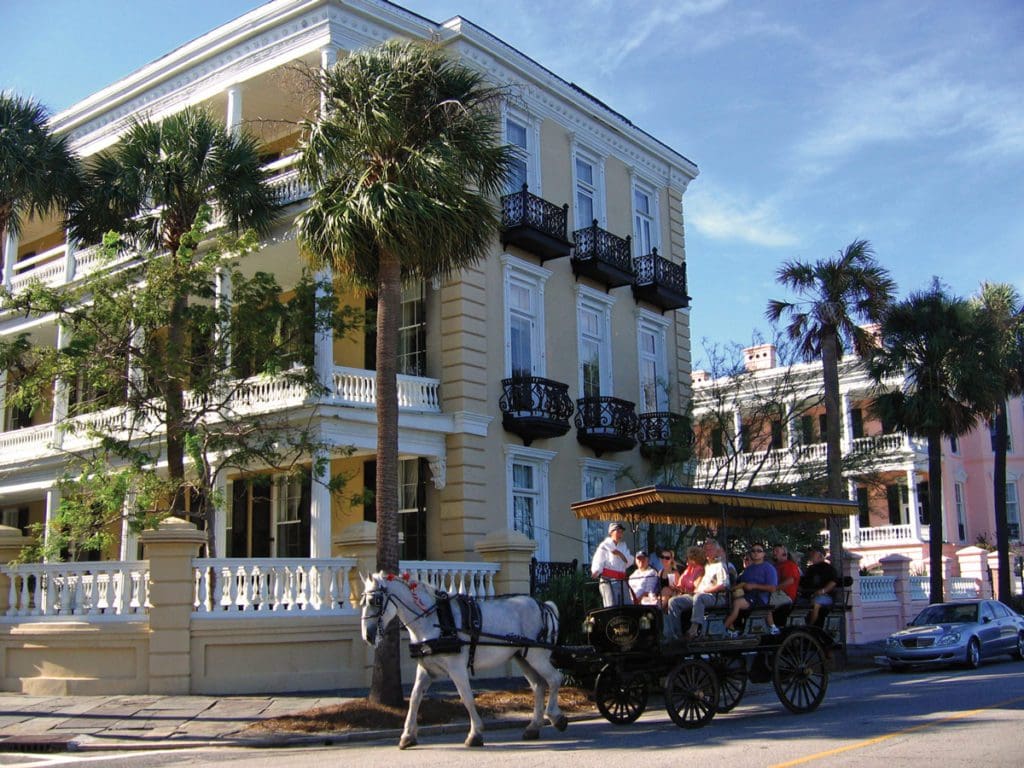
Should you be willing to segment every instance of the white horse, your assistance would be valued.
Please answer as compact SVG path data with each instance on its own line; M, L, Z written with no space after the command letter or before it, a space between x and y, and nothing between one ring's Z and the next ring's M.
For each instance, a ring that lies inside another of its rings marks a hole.
M568 722L556 701L563 676L551 663L551 653L558 636L558 616L556 607L551 601L542 605L529 596L509 596L479 601L480 619L477 643L472 643L471 633L464 632L463 608L455 598L449 600L458 642L449 636L448 647L439 646L437 652L426 649L442 635L436 591L428 585L413 581L406 574L401 577L380 572L364 580L362 619L362 637L373 646L379 642L387 625L397 617L408 631L411 644L428 651L420 656L399 749L405 749L417 745L417 717L420 703L432 680L445 675L453 681L470 718L470 730L465 746L483 746L483 724L476 708L469 678L472 645L474 670L494 667L512 659L517 662L533 691L535 700L533 717L523 734L525 740L537 739L545 718L560 731L564 731ZM549 694L546 709L543 702L546 690Z

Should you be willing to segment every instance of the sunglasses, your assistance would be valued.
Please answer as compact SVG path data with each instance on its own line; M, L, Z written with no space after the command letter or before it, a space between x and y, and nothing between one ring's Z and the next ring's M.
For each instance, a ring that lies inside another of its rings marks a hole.
M766 551L763 549L759 548L755 548L750 551L753 553L763 553Z
M674 559L674 555L671 553L662 553L661 556L662 559Z

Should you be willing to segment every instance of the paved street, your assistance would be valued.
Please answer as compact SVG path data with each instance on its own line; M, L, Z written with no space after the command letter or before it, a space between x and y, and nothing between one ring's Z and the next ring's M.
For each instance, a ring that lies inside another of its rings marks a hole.
M228 764L242 768L288 768L315 765L347 765L421 768L425 765L454 764L497 768L526 765L589 768L598 749L604 761L632 763L638 753L660 753L644 759L645 765L666 750L674 750L672 760L698 760L704 765L773 766L821 765L825 766L884 765L893 768L910 765L1012 767L1020 765L1024 742L1019 735L1024 724L1024 664L1001 660L973 671L959 669L893 674L881 671L834 675L825 703L815 713L799 716L788 713L777 700L770 685L751 685L741 705L730 714L717 716L705 729L686 731L673 726L655 698L641 720L631 726L615 727L600 719L572 723L565 735L546 728L541 742L521 742L519 729L492 729L486 733L487 746L476 751L463 747L464 724L443 733L423 731L417 749L398 751L396 733L383 740L274 750L227 748L36 755L0 754L1 766L100 765L118 768Z

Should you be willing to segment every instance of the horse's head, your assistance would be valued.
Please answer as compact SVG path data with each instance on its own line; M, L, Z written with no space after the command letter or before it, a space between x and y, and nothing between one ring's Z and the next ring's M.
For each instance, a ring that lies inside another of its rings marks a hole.
M383 636L384 631L396 616L401 616L403 623L407 625L427 612L434 601L432 597L405 573L399 576L381 571L366 578L363 583L362 613L361 626L363 639L368 643L376 645Z

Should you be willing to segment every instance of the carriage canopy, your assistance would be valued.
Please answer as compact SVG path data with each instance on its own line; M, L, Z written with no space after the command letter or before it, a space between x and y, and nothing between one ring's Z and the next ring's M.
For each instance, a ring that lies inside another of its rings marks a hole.
M622 520L634 523L640 522L704 526L716 528L724 524L741 527L819 520L825 523L831 516L847 516L858 512L857 502L846 500L775 495L723 490L658 486L650 486L574 503L570 506L577 518L591 520Z

